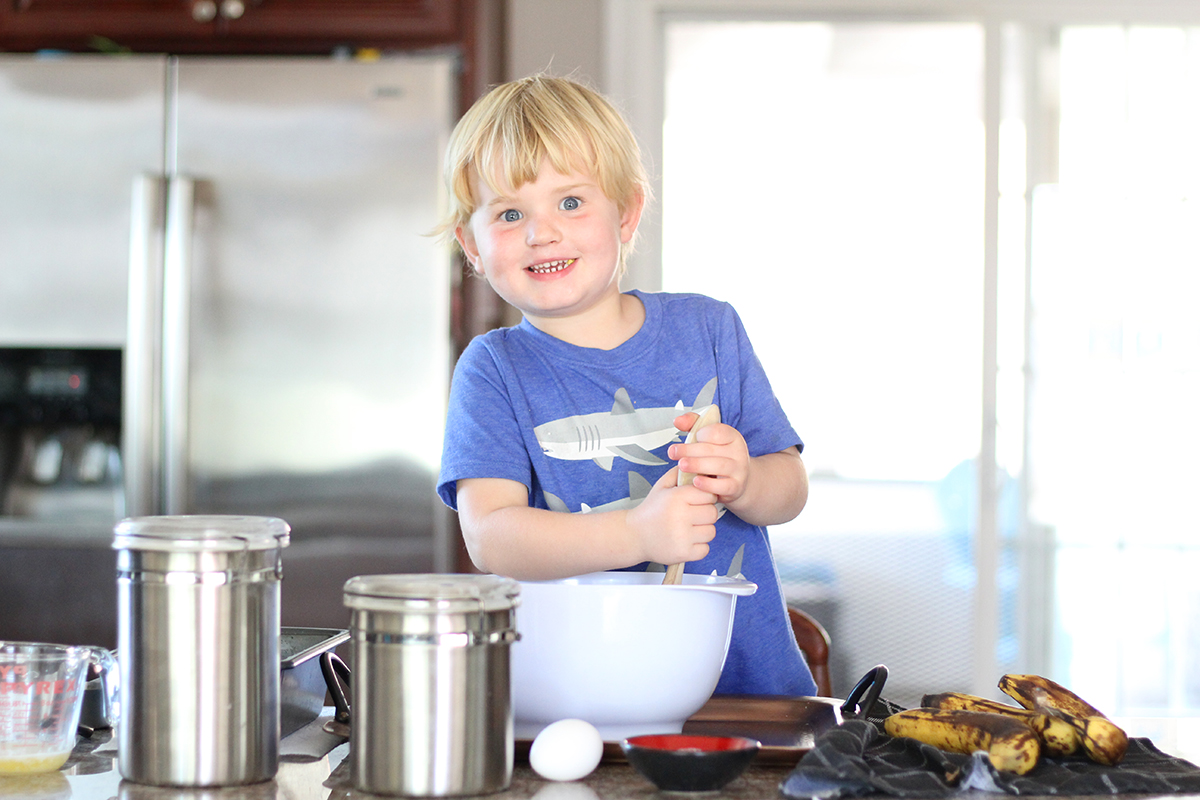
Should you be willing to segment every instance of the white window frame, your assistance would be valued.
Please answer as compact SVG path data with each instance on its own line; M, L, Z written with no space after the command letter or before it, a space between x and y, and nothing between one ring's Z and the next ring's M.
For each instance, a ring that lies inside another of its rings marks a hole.
M982 394L979 469L979 504L976 541L975 623L972 634L973 691L983 695L994 686L996 671L995 645L999 616L996 568L999 562L997 435L999 184L999 128L1001 120L1001 72L1002 26L1017 22L1042 31L1067 24L1200 24L1200 4L1194 0L603 0L604 89L620 103L643 147L656 197L663 197L661 178L664 108L665 28L669 21L695 19L825 21L948 21L981 23L985 32L984 79L985 164ZM641 220L638 248L630 258L624 288L661 289L662 227L661 205L651 204ZM1048 659L1048 631L1032 629L1025 632L1027 667L1044 670ZM1038 156L1030 150L1029 169L1037 170ZM1031 600L1049 602L1035 591Z

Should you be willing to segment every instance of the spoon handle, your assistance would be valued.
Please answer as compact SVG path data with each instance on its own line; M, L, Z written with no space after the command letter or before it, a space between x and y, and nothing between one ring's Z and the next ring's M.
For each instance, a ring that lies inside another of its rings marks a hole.
M712 404L702 411L697 419L693 424L685 440L686 445L694 442L699 431L703 428L721 421L720 409L716 404ZM681 583L684 570L684 563L669 565L662 585L676 585ZM696 477L695 473L689 473L681 471L678 473L677 486L690 485Z

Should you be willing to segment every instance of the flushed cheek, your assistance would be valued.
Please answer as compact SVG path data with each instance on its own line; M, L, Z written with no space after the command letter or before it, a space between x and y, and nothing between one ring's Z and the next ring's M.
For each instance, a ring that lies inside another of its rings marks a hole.
M480 254L485 264L506 267L513 267L526 263L524 256L524 248L519 236L497 232L488 237L485 241L481 242Z

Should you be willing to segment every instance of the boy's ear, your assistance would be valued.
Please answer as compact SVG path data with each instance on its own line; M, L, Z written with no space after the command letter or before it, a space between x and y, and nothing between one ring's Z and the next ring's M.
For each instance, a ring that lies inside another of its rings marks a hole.
M479 252L470 229L460 225L456 226L454 234L456 239L464 253L473 270L477 273L483 274L479 266Z
M621 241L624 245L632 240L636 232L645 203L645 197L641 191L637 191L627 204L621 218Z

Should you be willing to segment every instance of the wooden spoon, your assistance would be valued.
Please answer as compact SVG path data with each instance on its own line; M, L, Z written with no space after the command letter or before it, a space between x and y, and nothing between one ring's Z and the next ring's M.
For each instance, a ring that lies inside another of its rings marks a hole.
M699 431L703 428L713 424L720 423L721 419L719 407L713 403L702 412L693 424L685 440L686 445L694 442ZM684 570L684 563L668 566L664 580L662 585L675 585L681 583ZM677 486L691 485L697 474L680 471L678 475Z

